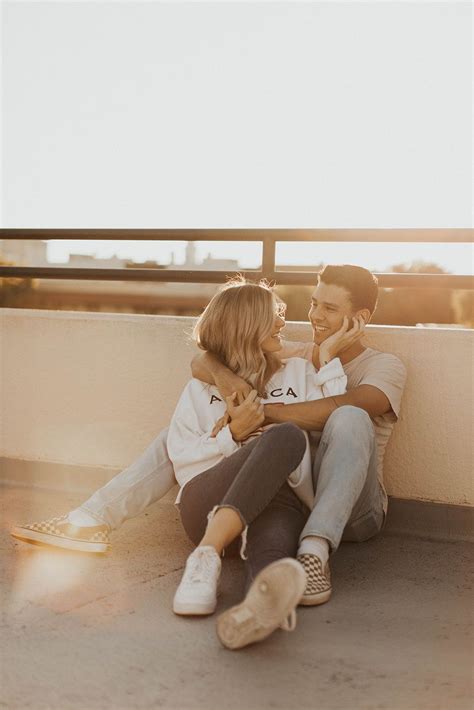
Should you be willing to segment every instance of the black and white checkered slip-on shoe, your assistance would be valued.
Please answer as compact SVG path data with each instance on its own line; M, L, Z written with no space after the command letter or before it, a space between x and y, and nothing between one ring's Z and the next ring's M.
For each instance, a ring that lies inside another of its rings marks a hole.
M45 521L24 525L15 526L10 532L12 536L25 542L36 544L53 546L76 551L98 553L106 553L110 548L109 529L107 525L99 525L91 527L80 527L69 523L66 515L61 517L53 518Z
M288 631L294 630L296 623L296 607L305 587L305 576L302 567L293 558L283 558L272 563L258 573L243 601L220 615L217 622L217 635L223 645L232 650L238 649L266 638L279 628Z
M297 560L303 567L306 574L306 587L302 597L299 602L300 605L305 605L309 606L322 604L330 600L332 591L330 570L328 562L323 570L321 559L315 555L305 553L297 556Z

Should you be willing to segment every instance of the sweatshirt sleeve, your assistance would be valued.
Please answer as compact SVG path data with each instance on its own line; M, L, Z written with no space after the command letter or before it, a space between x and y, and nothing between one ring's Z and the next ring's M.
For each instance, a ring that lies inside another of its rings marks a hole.
M182 486L191 478L219 463L223 457L229 456L241 447L233 439L228 425L224 428L214 437L210 437L214 424L205 409L206 405L205 396L201 401L192 380L186 387L181 396L174 413L169 428L167 444L169 456L173 464L177 481Z
M326 397L345 394L347 385L347 378L343 369L339 358L335 358L325 365L318 371L308 362L306 366L306 380L307 400L314 400Z

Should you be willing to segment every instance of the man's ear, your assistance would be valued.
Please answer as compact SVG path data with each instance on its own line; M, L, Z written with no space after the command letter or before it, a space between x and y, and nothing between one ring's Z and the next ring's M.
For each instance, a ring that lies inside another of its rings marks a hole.
M371 314L369 309L362 309L358 311L357 310L356 316L362 316L366 324L368 324L369 323L371 318Z

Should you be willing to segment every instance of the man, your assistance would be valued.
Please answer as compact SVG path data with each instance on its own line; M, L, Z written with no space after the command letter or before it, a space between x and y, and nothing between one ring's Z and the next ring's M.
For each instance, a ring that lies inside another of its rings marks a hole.
M326 266L320 274L312 298L309 317L313 330L313 344L286 342L282 357L298 356L308 358L318 368L325 363L320 361L319 345L341 331L347 335L337 352L348 379L348 390L346 394L311 402L291 405L266 404L262 409L249 399L233 410L238 422L234 439L243 440L264 423L292 422L312 433L316 448L313 471L315 503L304 525L299 523L283 538L278 523L278 505L287 505L281 500L266 519L256 566L261 568L276 558L286 556L296 532L299 536L298 559L305 569L308 582L300 604L317 605L328 601L332 591L328 559L342 539L363 541L378 533L383 526L387 510L387 498L382 478L383 454L394 424L398 417L406 373L402 362L393 355L379 352L363 345L359 338L375 309L377 298L377 281L369 271L355 265ZM165 430L159 434L142 456L95 493L77 509L60 518L13 528L12 535L28 542L38 542L81 551L104 552L110 547L109 531L118 528L124 520L135 516L164 495L175 483L173 471L167 455ZM195 356L192 364L193 376L217 385L224 397L240 391L242 402L250 388L208 353Z

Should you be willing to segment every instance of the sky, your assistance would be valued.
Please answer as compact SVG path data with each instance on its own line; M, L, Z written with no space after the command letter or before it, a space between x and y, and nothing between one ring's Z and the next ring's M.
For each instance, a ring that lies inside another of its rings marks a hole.
M155 2L6 2L1 3L2 39L2 148L1 225L7 227L299 228L473 227L471 88L472 6L470 2ZM469 246L359 246L343 244L328 251L322 245L281 247L281 261L349 261L382 270L395 263L421 259L438 262L454 273L465 273L472 261ZM243 246L201 246L198 254L240 258L243 268L257 265L259 253ZM168 262L172 249L182 262L184 246L148 245L147 251L118 249L119 256ZM50 259L57 261L67 259L66 242L50 244ZM89 243L88 252L109 256L111 248Z

